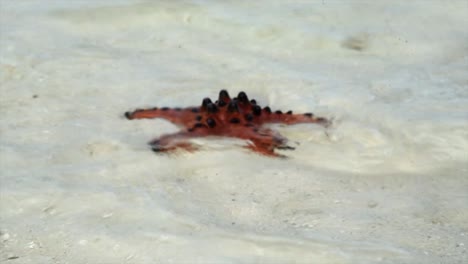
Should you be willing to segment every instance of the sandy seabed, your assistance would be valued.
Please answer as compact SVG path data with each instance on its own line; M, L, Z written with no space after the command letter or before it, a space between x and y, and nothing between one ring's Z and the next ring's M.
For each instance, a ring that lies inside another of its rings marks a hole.
M261 1L254 4L246 1L25 1L0 0L0 258L3 263L468 263L468 29L468 3L463 1ZM216 97L219 89L227 89L233 94L243 90L260 103L278 109L316 113L333 119L333 125L326 129L313 125L275 126L297 149L293 151L280 151L287 159L265 157L246 151L244 141L223 139L198 139L193 142L201 149L193 154L181 151L166 155L155 155L145 143L163 134L175 132L178 128L164 120L127 121L122 113L141 107L199 105L205 96Z

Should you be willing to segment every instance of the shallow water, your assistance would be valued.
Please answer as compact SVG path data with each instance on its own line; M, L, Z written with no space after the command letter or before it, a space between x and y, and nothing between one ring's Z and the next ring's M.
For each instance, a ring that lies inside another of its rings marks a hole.
M307 3L300 1L250 3L206 1L40 1L1 1L0 6L1 155L0 202L1 260L13 263L184 263L462 263L468 261L468 82L468 29L468 5L463 1L364 2L318 1ZM194 141L202 149L194 153L178 152L172 155L156 155L147 149L146 142L162 134L178 131L176 127L163 120L127 121L122 114L137 107L198 105L205 96L215 97L220 89L227 89L233 94L243 90L260 103L277 109L316 113L333 119L333 125L326 129L312 125L275 126L297 149L293 151L281 151L288 159L276 159L256 155L242 148L246 143L238 140L206 139Z

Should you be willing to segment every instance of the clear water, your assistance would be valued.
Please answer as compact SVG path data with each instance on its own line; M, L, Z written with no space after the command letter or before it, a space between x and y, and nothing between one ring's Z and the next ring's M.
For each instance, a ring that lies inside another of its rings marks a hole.
M357 263L463 263L468 261L468 31L468 4L464 1L297 1L266 1L253 4L246 1L5 1L0 2L0 105L1 109L0 132L0 259L19 263ZM154 137L178 130L173 124L160 120L127 121L122 112L145 106L179 106L198 105L205 96L215 97L222 87L234 94L243 90L262 104L278 109L315 113L333 119L333 126L327 129L309 125L276 128L296 146L296 151L283 152L288 159L273 159L255 155L242 148L245 142L233 140L197 140L200 152L158 156L147 149L146 142Z

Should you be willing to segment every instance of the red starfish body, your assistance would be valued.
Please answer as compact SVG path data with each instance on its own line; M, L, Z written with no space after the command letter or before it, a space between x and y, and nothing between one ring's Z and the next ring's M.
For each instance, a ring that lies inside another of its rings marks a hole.
M186 129L172 134L167 134L153 140L149 144L155 152L165 152L180 148L191 151L196 149L188 140L192 138L212 136L238 138L250 141L248 148L260 154L271 156L281 156L274 152L275 149L295 149L286 145L287 139L282 136L277 132L268 128L263 127L264 124L273 123L279 123L289 125L304 123L315 123L326 126L330 123L327 119L320 117L315 117L312 113L297 114L293 114L291 110L285 113L281 111L272 112L268 106L262 108L255 100L249 100L245 92L240 92L237 97L231 99L226 90L221 90L217 101L213 103L210 98L204 98L201 106L182 108L162 108L138 109L132 112L126 112L125 115L128 119L145 119L160 118L165 119Z

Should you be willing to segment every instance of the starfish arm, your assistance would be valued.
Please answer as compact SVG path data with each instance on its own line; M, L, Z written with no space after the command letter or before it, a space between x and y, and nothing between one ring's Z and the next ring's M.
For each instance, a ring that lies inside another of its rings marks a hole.
M257 153L262 155L278 157L283 156L274 152L275 149L294 149L286 145L287 140L277 132L270 129L257 129L256 128L249 130L243 130L230 136L249 140L250 141L247 148L252 150Z
M191 107L182 109L180 108L166 108L168 107L158 108L154 107L149 109L138 109L131 112L126 112L125 115L126 118L131 120L134 119L150 119L159 118L167 120L177 125L183 126L188 124L192 122L197 116L200 110L199 107Z
M317 117L310 113L300 114L293 114L290 112L286 113L282 113L278 111L277 112L269 114L269 115L265 117L266 124L267 123L280 123L282 124L291 125L303 123L313 123L321 125L326 126L330 125L331 122L327 119L322 117Z
M188 136L186 132L178 132L171 134L166 134L160 137L153 140L148 143L154 152L165 152L172 151L176 149L184 149L188 151L193 151L197 149L189 142L190 137Z
M166 152L171 151L177 149L182 149L186 150L190 152L197 150L197 147L188 141L192 138L203 137L210 135L209 131L208 131L207 127L195 125L191 128L185 131L176 132L176 133L162 135L162 136L153 140L148 143L151 147L153 151L158 152Z

